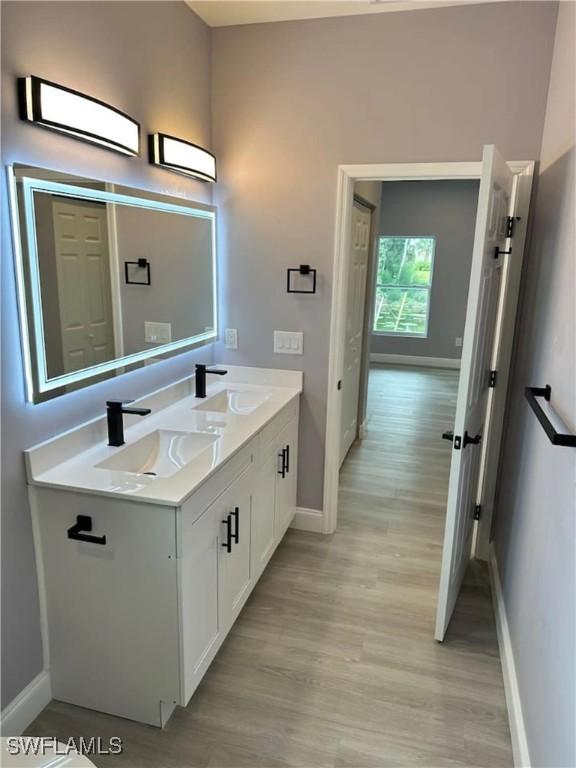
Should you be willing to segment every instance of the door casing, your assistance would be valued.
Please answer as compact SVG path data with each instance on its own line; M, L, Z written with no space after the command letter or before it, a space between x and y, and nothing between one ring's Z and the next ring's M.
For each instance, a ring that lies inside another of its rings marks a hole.
M350 230L355 181L477 180L482 176L482 162L469 162L373 164L339 165L338 172L331 314L323 507L323 531L328 534L336 530L338 515L339 458L342 399L337 384L342 379L345 337L345 311L347 291L347 251L350 240ZM492 391L490 419L497 436L489 442L491 453L486 457L487 473L497 473L512 346L524 252L530 200L534 173L534 161L507 161L508 166L518 178L517 191L517 214L520 218L514 236L515 258L506 263L505 286L505 306L499 310L499 361L500 365L498 386ZM485 500L485 510L475 530L473 548L477 557L487 559L493 508L493 497ZM488 474L483 486L494 493L496 482Z

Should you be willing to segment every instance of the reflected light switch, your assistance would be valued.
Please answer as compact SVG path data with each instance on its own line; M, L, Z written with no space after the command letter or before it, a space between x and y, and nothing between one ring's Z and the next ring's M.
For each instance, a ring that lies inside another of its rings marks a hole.
M162 344L172 342L172 332L171 323L144 321L145 343Z

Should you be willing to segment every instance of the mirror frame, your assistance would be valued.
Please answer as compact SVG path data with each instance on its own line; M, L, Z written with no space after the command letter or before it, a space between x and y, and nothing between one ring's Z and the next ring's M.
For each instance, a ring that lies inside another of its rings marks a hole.
M198 208L188 204L186 199L174 198L178 203L170 203L136 195L97 190L65 183L26 176L16 177L14 164L7 167L9 185L12 231L21 341L26 387L27 402L38 403L37 396L161 355L208 343L218 338L218 280L216 234L216 211L207 204L207 208ZM214 326L211 331L164 344L74 372L48 379L45 350L40 277L34 211L34 195L35 191L55 193L64 196L120 204L206 219L211 222L212 241L213 297L213 314ZM20 212L18 201L18 184L22 184L24 210ZM144 194L155 194L165 197L162 193L140 190ZM30 278L28 289L25 277L27 270ZM21 219L26 232L21 232ZM23 247L24 233L27 247ZM102 182L107 185L117 182Z

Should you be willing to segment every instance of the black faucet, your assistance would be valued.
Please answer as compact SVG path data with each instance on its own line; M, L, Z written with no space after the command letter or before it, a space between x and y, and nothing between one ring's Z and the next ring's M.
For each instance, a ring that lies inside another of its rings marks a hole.
M206 375L207 373L219 375L223 375L227 374L227 370L210 369L204 364L196 364L195 369L195 394L196 398L206 398Z
M106 402L107 408L108 440L108 446L118 447L125 443L124 438L123 414L129 414L143 416L150 414L151 410L147 408L129 408L123 407L127 404L133 402L133 400L112 400Z

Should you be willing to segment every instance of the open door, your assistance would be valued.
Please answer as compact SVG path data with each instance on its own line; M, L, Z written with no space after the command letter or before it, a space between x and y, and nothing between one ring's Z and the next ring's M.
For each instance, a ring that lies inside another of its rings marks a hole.
M481 452L479 447L484 435L490 379L490 366L494 341L503 261L505 254L514 176L494 145L486 145L483 152L483 165L479 194L459 384L454 429L450 437L452 441L452 455L436 623L435 638L442 642L452 614L471 553L471 544Z
M351 446L358 434L358 414L363 342L366 287L372 211L355 199L352 214L351 239L347 281L348 291L346 309L344 362L339 466L341 466Z

